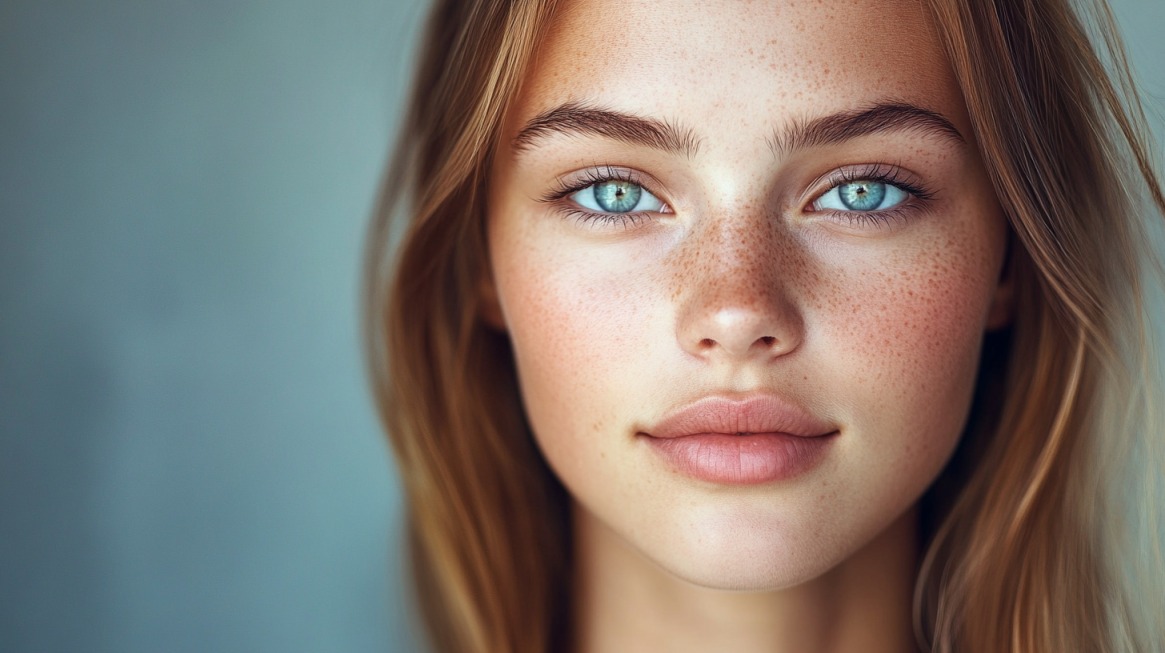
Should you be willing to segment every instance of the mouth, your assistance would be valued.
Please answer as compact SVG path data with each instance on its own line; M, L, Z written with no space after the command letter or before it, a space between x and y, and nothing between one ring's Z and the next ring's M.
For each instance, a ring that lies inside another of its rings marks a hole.
M838 428L779 396L761 393L741 399L716 396L706 397L675 410L647 430L638 433L662 458L673 471L692 478L715 484L750 485L776 482L794 477L808 471L821 461L840 432Z

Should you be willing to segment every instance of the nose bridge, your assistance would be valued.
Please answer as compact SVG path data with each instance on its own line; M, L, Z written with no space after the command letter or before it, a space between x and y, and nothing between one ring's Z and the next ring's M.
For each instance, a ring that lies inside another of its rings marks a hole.
M792 351L800 341L801 319L791 291L797 263L796 247L788 233L769 216L759 212L744 211L710 218L692 236L676 284L683 292L676 333L681 346L694 355L706 358L745 358L773 356Z
M771 290L771 282L775 281L777 268L774 264L788 255L773 225L755 216L745 215L720 221L712 221L708 236L701 244L709 265L706 281L707 290L723 296L725 301L745 301L754 300ZM740 295L734 299L729 299L733 295Z

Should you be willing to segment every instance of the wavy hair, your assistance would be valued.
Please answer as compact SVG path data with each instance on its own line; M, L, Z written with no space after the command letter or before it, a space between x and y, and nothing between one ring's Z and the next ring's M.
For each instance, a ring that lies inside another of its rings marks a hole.
M951 462L922 501L926 551L914 593L918 645L935 652L1160 652L1165 645L1160 474L1148 461L1165 461L1155 402L1162 399L1159 368L1144 302L1162 276L1159 254L1146 245L1165 208L1143 113L1109 9L1099 0L1078 12L1065 0L930 0L928 4L967 106L978 146L1012 233L1007 264L1016 284L1016 310L1011 328L986 338L971 419ZM432 644L440 653L538 653L570 649L571 539L567 493L540 456L522 412L509 339L486 325L479 313L482 283L489 273L485 236L485 181L503 119L555 9L555 0L441 0L431 15L403 128L369 233L364 270L365 339L374 394L404 482L412 573L419 604Z

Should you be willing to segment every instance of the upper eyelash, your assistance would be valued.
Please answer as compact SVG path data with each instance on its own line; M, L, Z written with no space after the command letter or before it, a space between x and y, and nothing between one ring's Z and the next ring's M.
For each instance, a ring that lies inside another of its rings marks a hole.
M551 202L559 200L569 195L587 188L596 184L608 181L621 181L638 185L651 192L650 188L644 185L639 176L634 171L616 168L608 165L587 169L581 172L581 178L571 182L566 182L562 176L555 179L555 186L541 199L546 202Z
M840 185L866 180L894 185L909 193L920 200L926 201L933 199L934 194L925 188L903 177L901 167L897 165L878 163L860 165L856 168L846 168L835 170L822 177L828 185L823 193L816 195L815 201L827 192Z
M837 186L863 180L871 180L894 185L910 193L921 200L933 199L933 193L901 176L901 168L895 165L879 164L866 164L859 169L838 169L822 177L828 182L827 192ZM543 197L543 201L555 201L598 183L609 181L622 181L638 185L651 192L634 171L615 168L607 164L600 169L594 168L582 171L582 178L572 182L565 182L561 176L555 179L555 187Z
M815 186L823 179L828 185L825 191L816 195L813 202L837 186L857 181L868 180L897 186L918 200L925 202L934 198L934 193L902 176L902 169L898 164L872 163L850 168L836 169L814 181L810 186ZM604 165L583 170L579 173L580 177L571 182L564 181L564 177L556 178L554 187L541 199L544 203L560 202L565 197L599 183L615 180L639 185L649 192L654 192L642 183L641 178L634 170L617 168L610 165ZM577 207L559 207L563 213L575 217L579 222L599 221L626 226L633 225L643 217L642 212L616 213L598 213ZM883 211L832 211L845 215L851 222L884 224L894 219L904 217L905 210L900 205Z
M559 203L557 210L566 216L573 217L580 223L597 222L622 226L626 228L633 226L644 217L645 212L609 213L598 213L576 206L562 206L561 201L566 197L596 184L609 181L621 181L637 185L654 195L653 191L641 181L641 177L632 170L616 168L608 165L583 170L578 178L571 182L564 181L564 177L556 178L554 187L541 200L547 203Z
M873 181L893 185L908 193L915 201L926 203L934 198L934 193L922 186L903 177L901 166L882 163L873 163L850 168L844 168L832 171L814 181L810 186L816 186L823 178L827 184L824 192L816 194L810 204L816 203L821 197L838 186L859 181ZM853 224L874 225L882 226L896 220L905 220L917 206L914 202L879 211L843 211L828 209L822 209L843 218Z

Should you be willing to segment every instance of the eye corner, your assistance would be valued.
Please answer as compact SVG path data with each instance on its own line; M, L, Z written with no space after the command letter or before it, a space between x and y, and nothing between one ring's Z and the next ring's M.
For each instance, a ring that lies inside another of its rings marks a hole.
M801 207L800 211L803 213L819 213L828 209L818 206L824 197L831 193L835 193L838 185L834 184L819 192L815 192L807 194L807 199L801 199L798 203Z

